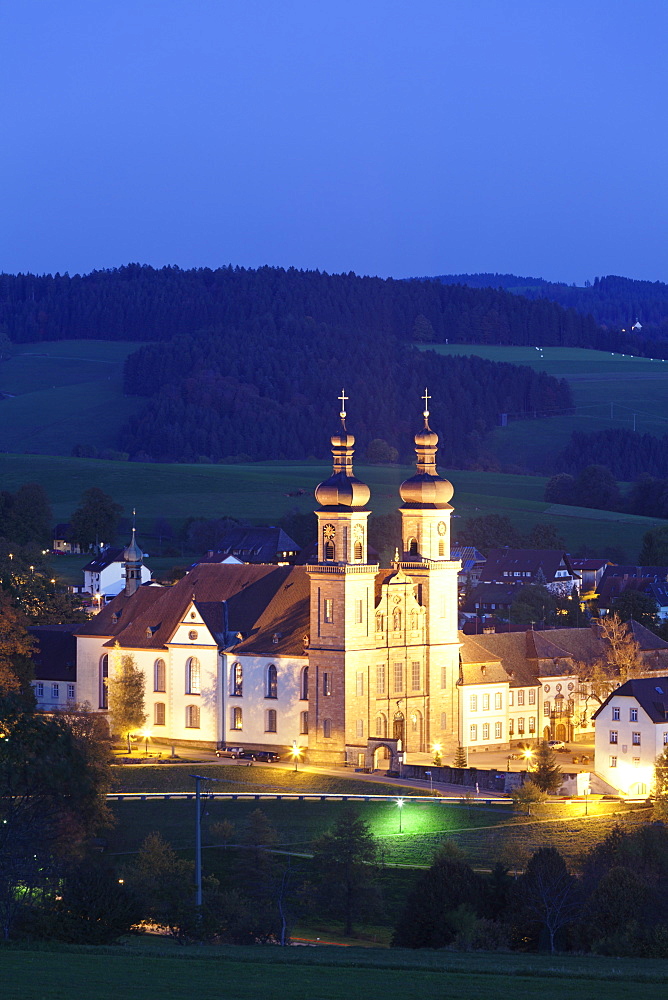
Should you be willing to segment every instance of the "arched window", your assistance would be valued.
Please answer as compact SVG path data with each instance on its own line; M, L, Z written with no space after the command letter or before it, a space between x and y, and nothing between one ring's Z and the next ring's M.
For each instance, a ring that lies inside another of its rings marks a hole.
M243 695L243 668L240 662L235 662L231 668L231 696L240 697Z
M165 726L165 703L155 703L154 710L154 725L159 726Z
M187 661L186 670L186 694L201 694L201 672L199 659L196 657L192 657Z
M164 659L160 659L155 660L154 669L154 691L159 692L166 692L166 665Z
M361 561L363 557L363 549L361 541L356 541L354 545L354 560Z
M408 539L408 553L411 555L418 555L418 543L416 538L412 537Z
M328 718L323 720L323 738L331 738L332 720Z
M385 715L381 713L377 716L376 721L376 737L387 738L387 719Z
M275 709L268 709L265 714L265 732L276 733L277 729L277 713Z
M243 720L242 709L239 707L234 707L232 710L231 726L233 730L241 730L243 727Z
M267 667L266 678L266 689L265 698L277 698L277 670L275 665L272 664Z
M200 728L200 708L196 705L188 705L186 708L186 728Z
M401 612L398 608L394 608L392 616L393 626L393 630L397 631L401 630L402 621L402 617Z
M301 674L300 695L300 700L308 700L308 675L309 669L306 665L302 670Z
M300 714L300 735L307 735L309 730L308 725L308 711L302 711Z
M410 613L410 626L411 630L418 630L418 614L415 610Z
M325 560L333 561L335 558L335 547L333 541L326 541L324 547L324 556Z
M99 679L99 707L102 709L108 709L108 687L109 665L109 659L108 654L104 654L100 660Z

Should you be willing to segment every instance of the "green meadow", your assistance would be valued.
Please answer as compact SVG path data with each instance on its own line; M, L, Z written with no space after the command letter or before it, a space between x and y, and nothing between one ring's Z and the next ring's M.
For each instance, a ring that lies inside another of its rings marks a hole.
M0 363L0 451L69 455L76 444L93 445L98 448L114 448L118 432L123 423L143 405L143 399L124 397L122 382L123 365L126 357L141 345L133 342L74 340L17 345L16 353Z
M604 994L607 1000L626 1000L632 990L635 996L657 996L668 981L668 969L662 960L615 959L593 956L549 956L476 952L471 954L442 951L377 950L351 947L193 946L182 948L163 939L140 938L121 946L88 948L63 945L41 949L30 946L5 946L0 949L0 993L7 1000L71 1000L116 1000L120 996L136 999L182 1000L183 996L221 997L225 1000L255 1000L263 996L285 1000L338 1000L379 995L388 1000L402 1000L416 995L444 1000L478 1000L486 996L507 996L517 1000L588 1000Z
M538 350L534 347L471 345L454 344L423 347L445 355L474 355L494 361L501 361L528 366L569 382L573 393L575 407L573 415L526 421L510 421L507 427L495 429L486 441L486 448L495 455L502 464L543 470L554 455L565 446L574 430L596 431L622 428L662 436L668 432L668 362L585 349L549 347Z

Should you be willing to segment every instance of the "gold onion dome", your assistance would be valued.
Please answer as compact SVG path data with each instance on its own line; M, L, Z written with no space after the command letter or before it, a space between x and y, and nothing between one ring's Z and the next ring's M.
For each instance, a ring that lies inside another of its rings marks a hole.
M318 485L315 491L316 500L323 507L361 508L368 502L370 495L369 487L354 476L353 469L353 458L355 439L347 430L345 423L346 411L342 408L340 413L341 429L330 438L333 458L333 471L330 477ZM343 392L341 398L343 407L347 398Z
M415 436L415 448L417 456L417 474L402 483L400 490L400 495L405 505L413 507L447 508L454 493L452 484L438 475L436 468L436 453L438 445L438 436L428 425L429 412L426 407L429 397L425 389L424 427Z

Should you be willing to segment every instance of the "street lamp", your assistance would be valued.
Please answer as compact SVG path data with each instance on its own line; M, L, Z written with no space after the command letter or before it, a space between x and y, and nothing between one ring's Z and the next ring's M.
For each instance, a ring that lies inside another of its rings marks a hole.
M293 758L294 762L294 769L296 773L298 769L298 763L301 755L303 751L301 747L294 745L291 750L290 753Z
M441 763L441 759L442 745L439 743L434 743L433 746L434 758L434 762L438 767Z
M404 800L401 798L397 798L397 806L399 810L399 833L402 834L402 811L404 804Z
M530 770L534 755L534 751L530 748L526 748L522 753L522 758L526 761L527 765L527 770Z

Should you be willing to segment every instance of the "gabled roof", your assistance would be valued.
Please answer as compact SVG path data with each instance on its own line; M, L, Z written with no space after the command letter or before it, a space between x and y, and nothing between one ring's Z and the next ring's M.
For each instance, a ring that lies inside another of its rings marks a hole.
M568 553L559 550L518 549L504 548L491 550L481 573L483 582L493 582L501 580L504 572L528 572L533 577L541 570L548 583L554 581L558 570L563 567L568 570L570 574L575 575Z
M114 563L123 562L123 555L124 549L120 548L114 548L108 547L96 557L83 567L84 572L88 571L98 573Z
M473 652L476 658L474 662L479 663L486 653L487 660L481 662L498 663L503 671L503 679L509 682L511 687L537 686L539 682L534 667L527 657L526 633L500 633L479 635L473 640L468 636L463 643L461 654L463 665L471 647L469 643L474 642L477 649ZM463 669L464 683L472 683L466 679L470 674ZM493 677L501 676L499 670L494 669ZM489 680L489 673L483 680ZM475 683L483 682L480 678Z
M297 553L301 551L300 546L281 528L273 526L269 527L241 527L227 530L217 550L200 560L201 563L220 562L227 557L232 555L247 563L261 564L274 562L286 552Z
M306 656L308 651L303 640L310 630L310 588L308 576L304 567L293 567L283 576L275 590L274 595L248 631L248 635L234 648L234 652L274 655Z
M167 588L156 585L142 585L130 598L122 590L111 602L107 604L88 622L77 627L77 636L105 636L112 637L120 635L132 620L141 616L143 612L159 600Z
M651 678L636 678L627 681L609 695L597 711L591 717L595 720L612 699L618 697L630 697L636 699L654 723L665 723L668 719L668 676L660 676Z
M602 558L583 558L571 557L570 560L572 567L577 571L596 571L610 565L612 565L609 560Z
M465 610L475 611L477 605L487 605L492 604L506 606L511 605L519 589L520 583L481 583L472 589L466 602Z
M451 560L461 560L463 571L468 571L477 565L484 563L487 559L473 546L457 546L455 545L451 547Z

